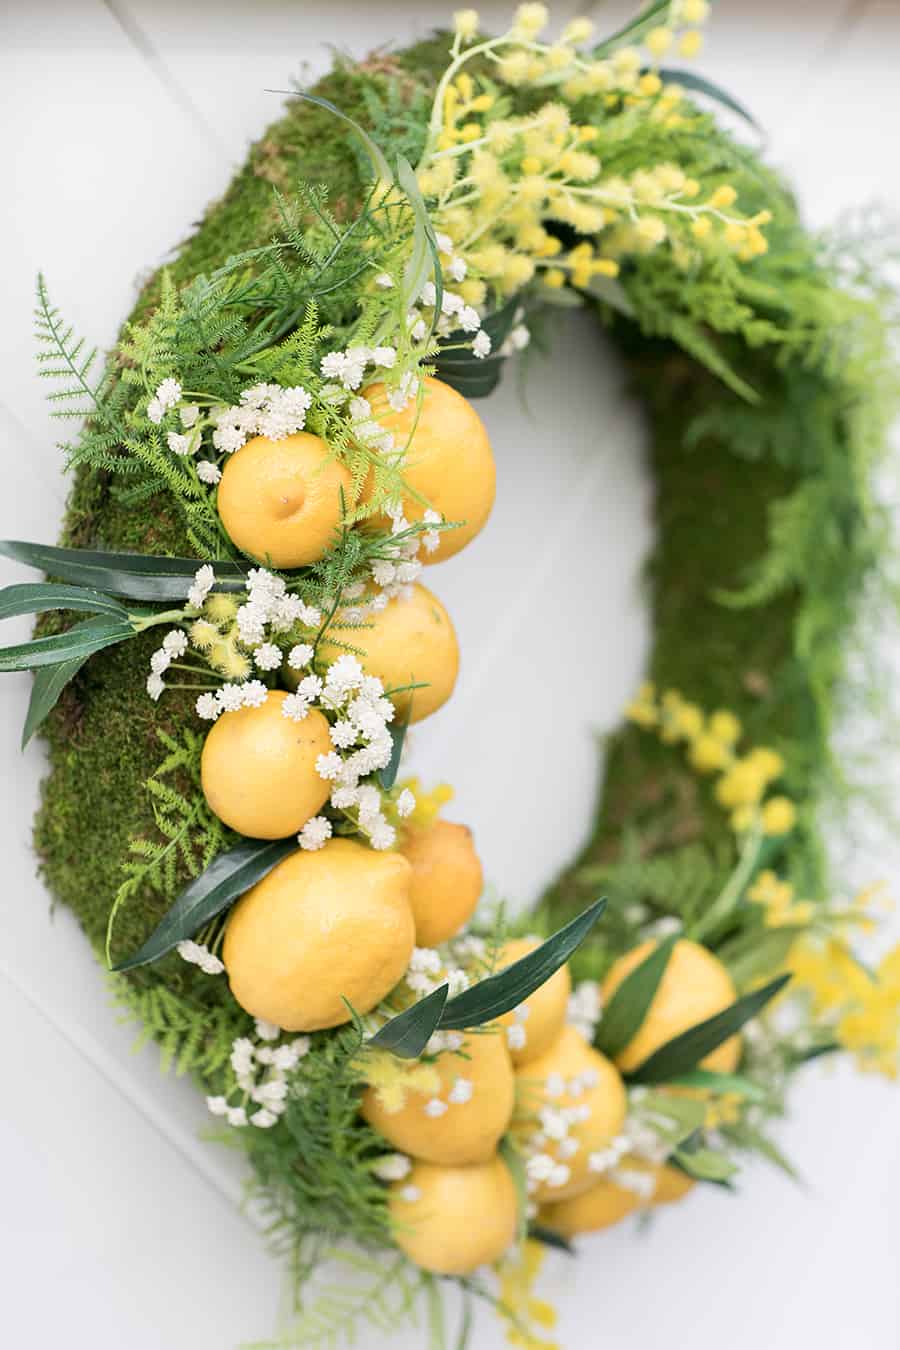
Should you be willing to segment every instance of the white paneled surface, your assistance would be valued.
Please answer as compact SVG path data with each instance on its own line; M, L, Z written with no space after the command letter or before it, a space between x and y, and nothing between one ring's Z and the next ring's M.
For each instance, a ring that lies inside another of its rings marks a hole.
M99 972L68 914L51 912L30 852L30 825L42 768L39 748L17 757L28 680L9 676L0 685L0 751L5 902L0 910L0 1034L6 1065L0 1115L0 1267L4 1272L4 1342L21 1350L225 1350L274 1328L280 1275L238 1205L241 1184L234 1160L197 1139L206 1115L190 1086L158 1077L152 1053L129 1054L132 1031L117 1025ZM131 301L136 279L186 233L279 107L271 90L328 65L327 42L361 54L379 44L422 36L445 16L438 4L220 0L7 0L0 18L0 138L5 187L0 215L5 300L0 328L0 448L6 489L0 502L0 535L52 539L66 491L28 340L34 274L43 267L56 300L79 329L108 344ZM465 662L457 697L414 737L415 767L457 786L456 815L474 824L492 882L513 899L526 902L573 851L586 828L596 768L589 730L609 728L640 669L647 637L637 575L650 541L640 416L623 395L621 373L592 326L576 318L562 325L552 365L536 366L524 404L512 378L484 409L498 452L499 499L490 528L464 555L430 574L459 626ZM550 1262L545 1284L561 1308L564 1350L656 1350L676 1339L698 1350L886 1349L900 1343L896 1272L900 1248L900 1093L825 1067L808 1071L781 1142L805 1166L805 1189L759 1168L738 1201L705 1192L640 1238L626 1227L586 1243L579 1263ZM900 117L900 7L895 0L827 0L793 5L720 0L702 68L751 106L770 132L772 157L793 175L813 221L824 224L846 205L879 197L900 209L900 183L889 138ZM528 675L534 616L566 653L573 714L565 727L529 715L547 694ZM494 1350L503 1340L488 1318L478 1326L477 1350ZM409 1330L390 1342L409 1350L424 1344L424 1333ZM567 583L588 566L594 579L589 597ZM500 22L507 6L481 5L488 23ZM877 873L898 872L896 857L876 860ZM625 5L595 7L613 22Z

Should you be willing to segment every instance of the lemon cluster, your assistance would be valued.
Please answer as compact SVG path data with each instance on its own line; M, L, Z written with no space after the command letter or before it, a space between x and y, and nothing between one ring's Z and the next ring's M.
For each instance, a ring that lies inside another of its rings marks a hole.
M765 798L768 788L783 775L785 766L782 756L771 747L756 747L740 755L736 749L743 732L739 719L728 710L718 710L707 717L698 705L687 700L676 690L667 690L658 698L654 684L646 681L626 709L628 719L645 730L655 730L664 744L683 744L687 746L689 764L699 773L717 775L714 791L717 802L730 813L731 826L739 835L757 827L764 835L777 836L786 835L793 829L796 819L796 809L791 799L781 793Z

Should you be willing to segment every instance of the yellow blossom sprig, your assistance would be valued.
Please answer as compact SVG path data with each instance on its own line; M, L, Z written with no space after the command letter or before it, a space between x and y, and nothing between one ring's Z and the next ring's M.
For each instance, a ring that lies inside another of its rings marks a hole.
M558 1343L545 1338L541 1332L555 1328L558 1314L551 1304L535 1295L534 1288L545 1259L545 1249L538 1241L527 1239L498 1265L499 1293L496 1308L506 1325L506 1336L508 1343L522 1350L560 1350Z
M808 938L798 939L792 948L786 965L793 975L792 989L807 994L819 1041L832 1037L836 1044L853 1053L858 1067L864 1071L880 1073L892 1079L897 1078L900 1067L900 943L893 947L872 973L861 965L846 942L838 937L831 937L823 942Z
M719 775L713 791L717 802L729 811L732 828L741 836L757 829L764 835L779 836L788 834L796 823L796 806L786 795L777 794L764 799L768 789L784 772L783 757L771 747L757 747L739 755L737 747L743 731L739 719L728 710L718 710L707 717L699 706L687 700L676 690L667 690L658 698L654 684L646 682L626 709L627 719L647 730L655 730L664 744L685 744L689 763L698 773Z
M648 33L646 58L635 45L623 45L600 58L585 47L594 29L589 19L572 19L556 42L540 40L550 16L544 4L521 4L508 31L498 37L481 38L477 10L458 10L450 63L439 83L432 108L426 146L416 173L438 229L450 240L467 273L457 289L467 304L484 305L489 289L501 300L537 279L553 292L568 282L578 290L588 289L594 277L616 277L622 259L669 243L679 264L687 265L697 253L723 247L747 262L766 251L767 211L748 217L737 212L735 188L725 182L705 191L674 162L646 166L627 176L605 175L597 144L600 127L573 119L572 106L592 99L599 112L623 105L669 128L685 124L681 87L665 83L649 65L668 47L682 26L702 24L708 12L704 0L672 0L667 26ZM556 97L525 117L509 117L502 87L547 90ZM589 238L565 254L553 225L566 225ZM684 55L699 45L695 27L681 37ZM476 75L464 67L478 58ZM481 73L485 63L492 68L492 79Z

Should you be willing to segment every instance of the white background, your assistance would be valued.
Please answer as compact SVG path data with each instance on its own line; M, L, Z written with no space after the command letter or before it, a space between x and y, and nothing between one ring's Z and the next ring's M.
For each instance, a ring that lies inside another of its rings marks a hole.
M39 747L17 754L28 680L9 676L0 685L4 902L0 911L0 1031L5 1069L0 1094L0 1258L4 1343L22 1350L224 1350L274 1329L280 1274L238 1206L241 1184L231 1159L197 1140L205 1113L191 1086L157 1077L153 1052L129 1055L133 1030L116 1025L100 974L69 915L51 912L30 851L30 826L43 764ZM136 279L188 231L274 115L289 76L322 72L331 43L359 55L384 42L406 43L446 17L442 5L402 0L389 4L250 0L7 0L0 22L0 247L5 279L0 332L0 537L54 538L66 490L28 340L34 276L40 266L61 309L100 345L110 342L134 295ZM575 318L560 336L553 364L535 368L524 406L512 378L484 409L499 457L499 502L488 531L466 553L428 576L458 622L465 663L456 699L417 734L416 767L457 784L455 816L474 825L491 881L517 902L529 901L572 853L586 830L597 769L590 731L610 728L639 674L648 638L637 578L650 538L640 415L624 398L621 373L591 326ZM807 1072L780 1142L802 1164L804 1188L755 1168L737 1201L708 1188L640 1238L627 1226L585 1242L580 1262L551 1261L543 1286L560 1307L564 1350L655 1350L672 1342L700 1350L886 1349L900 1344L897 1272L900 1244L900 1092L822 1065ZM900 208L895 140L900 110L900 8L880 0L720 0L703 69L750 105L771 134L773 158L792 173L812 222L824 224L846 205L878 198ZM538 711L548 695L533 661L534 636L562 656L571 714L565 725ZM896 874L898 855L854 858L859 876ZM478 1350L502 1344L491 1318L479 1322ZM575 568L591 568L591 594L569 584ZM423 1331L401 1331L391 1345L424 1346ZM499 27L507 8L482 4L487 25ZM595 6L611 26L625 6ZM364 1332L365 1350L383 1343Z

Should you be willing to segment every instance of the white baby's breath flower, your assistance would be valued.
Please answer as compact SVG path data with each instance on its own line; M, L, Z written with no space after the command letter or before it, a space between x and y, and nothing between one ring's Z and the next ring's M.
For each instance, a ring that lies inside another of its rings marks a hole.
M181 397L182 387L180 383L173 378L167 378L160 383L155 392L155 396L167 410L177 404Z
M335 780L339 775L343 767L343 763L340 757L335 751L325 754L321 754L317 757L315 765L317 773L325 780Z
M206 692L199 695L196 701L195 708L198 716L205 720L215 721L223 710L214 693L210 692Z
M402 818L406 818L414 811L416 804L416 799L410 788L404 788L399 795L396 802L396 807L398 815Z
M215 693L222 712L238 711L243 705L243 688L238 684L227 682Z
M153 398L148 402L147 409L147 415L150 421L156 425L161 422L166 410L161 401L157 398Z
M254 708L262 706L266 701L269 692L265 684L258 680L251 680L241 685L244 707Z
M273 643L265 643L254 649L254 662L262 670L270 671L280 668L282 661L282 653L279 647Z
M397 357L397 352L395 348L391 346L380 346L375 348L372 354L372 359L375 365L387 369L391 369L395 365Z
M476 334L472 343L472 351L476 358L483 359L489 355L491 350L491 340L489 335L484 329L480 329Z
M524 1026L520 1024L515 1024L506 1028L506 1036L508 1045L511 1050L519 1051L525 1048L527 1041L527 1034Z
M423 1108L426 1115L431 1118L436 1119L444 1115L449 1108L447 1104L439 1098L434 1097L429 1100Z
M182 656L187 652L188 642L186 634L181 629L172 629L163 639L163 649L170 653L174 659Z
M161 675L168 669L171 664L172 658L172 653L163 646L152 653L150 660L150 666L151 672L155 675Z
M313 657L314 653L314 649L312 645L307 643L299 643L292 647L288 655L288 664L293 670L301 669L309 664Z
M274 1041L278 1039L281 1033L281 1028L276 1024L261 1018L255 1018L255 1028L257 1036L262 1040L267 1041Z
M207 1109L215 1116L225 1116L229 1109L227 1099L223 1096L217 1095L215 1096L207 1096L206 1101Z
M241 1107L230 1107L227 1112L227 1121L230 1126L237 1128L241 1128L247 1125L247 1114L245 1108Z
M212 566L204 563L195 574L194 581L188 593L188 602L190 606L197 609L201 608L215 583L215 576Z
M265 1108L261 1108L250 1116L250 1124L260 1128L270 1128L276 1124L278 1119L277 1115L269 1109Z
M448 274L455 282L461 282L465 279L467 272L467 265L463 258L456 256L451 259L447 269Z
M462 1077L457 1077L449 1094L449 1101L454 1104L466 1104L471 1100L474 1090L472 1080Z
M192 450L193 440L191 436L170 431L166 438L169 449L175 454L182 457L190 454Z
M400 1198L406 1203L415 1203L420 1199L422 1194L421 1189L417 1186L411 1184L401 1188L400 1193Z
M185 940L177 944L178 953L186 962L199 966L206 974L213 975L223 973L225 968L222 962L210 952L207 947L190 940Z
M220 468L214 462L206 460L202 460L197 463L196 468L197 475L200 481L210 485L214 485L220 482L222 475Z
M396 830L382 817L374 823L369 833L370 842L373 849L381 851L392 848L396 841Z
M322 848L332 836L332 824L325 816L314 816L305 823L298 836L298 841L301 848L307 851L316 851Z
M160 674L152 673L147 677L146 688L148 694L153 701L158 701L165 688L165 683Z
M386 273L382 272L376 276L375 281L380 288L387 289L393 288L394 284L393 279Z
M180 407L179 412L179 416L182 426L188 429L193 427L196 424L200 411L198 406L194 404L187 404Z

